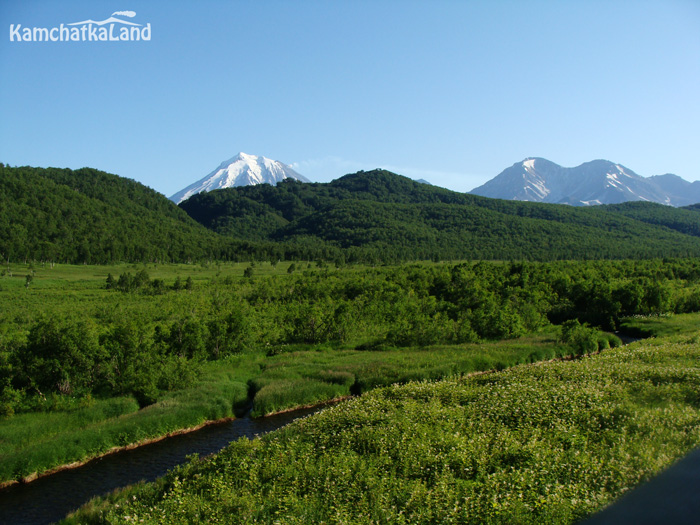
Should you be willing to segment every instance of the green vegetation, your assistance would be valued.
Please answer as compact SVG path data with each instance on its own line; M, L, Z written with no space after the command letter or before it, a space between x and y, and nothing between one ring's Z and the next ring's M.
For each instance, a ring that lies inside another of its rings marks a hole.
M606 209L636 220L650 224L663 226L676 231L697 237L700 237L700 224L697 220L697 214L694 210L700 208L700 205L696 204L682 208L676 208L648 202L636 201L604 206Z
M355 522L566 522L582 518L700 442L698 408L700 258L700 240L695 208L675 209L642 202L586 208L493 200L423 185L385 171L361 172L327 184L283 183L218 191L195 196L179 207L139 183L93 170L0 167L0 481L20 479L121 447L251 410L255 416L353 394L369 394L262 440L238 442L214 459L189 464L161 481L111 497L120 507L98 503L79 518L92 522L123 522L138 516L147 522L208 520L318 522L347 520ZM617 329L636 336L682 334L682 338L618 349ZM540 364L557 357L582 357L577 362Z
M141 409L136 399L131 396L96 399L89 395L78 399L63 399L48 395L41 411L18 414L0 421L0 480L4 481L22 478L73 462L85 460L106 452L115 447L121 447L196 426L208 421L231 417L248 404L247 381L257 366L255 358L243 361L235 360L204 366L199 380L189 387L163 395L159 401Z
M98 271L107 277L62 284L57 268L8 268L2 282L7 282L7 291L0 292L10 306L1 313L4 326L0 338L0 379L3 389L3 414L40 408L49 395L102 397L134 395L143 407L155 402L161 393L192 384L202 363L263 349L269 356L292 351L304 345L330 345L335 349L371 350L471 343L487 340L512 339L572 320L607 330L615 330L623 316L700 310L700 263L689 260L661 261L591 263L412 265L393 268L350 268L341 270L319 267L289 274L281 264L216 266L198 285L196 268L186 278L177 274L187 268L174 266L175 277L154 266L152 278L146 266L134 267L134 272L101 267ZM598 337L583 325L564 339L585 353L598 344ZM31 287L22 285L25 272L34 276Z
M378 387L424 379L436 379L461 376L483 371L501 369L520 364L572 355L577 352L569 345L561 343L554 334L543 334L508 341L459 345L430 346L418 348L399 348L369 351L361 350L339 350L318 348L310 351L297 351L270 357L261 364L261 373L249 382L253 399L252 416L268 414L293 407L306 405L332 398L362 393Z
M422 260L523 260L608 259L700 256L700 233L693 209L678 209L651 203L637 203L579 208L569 206L499 200L464 194L420 183L383 170L350 174L327 184L307 184L288 180L275 186L263 185L225 189L196 195L178 207L162 195L134 181L88 168L80 170L0 166L0 260L11 263L28 262L107 264L118 262L267 261L321 260L341 266L347 263L382 264Z
M0 280L0 298L7 307L0 313L0 407L6 416L0 427L3 443L0 479L14 479L98 454L108 449L238 413L250 406L259 415L411 380L444 378L571 354L582 354L617 345L617 341L593 328L614 329L624 315L688 311L697 305L700 263L690 260L666 261L521 264L423 264L381 268L356 267L339 269L305 263L188 265L137 265L104 267L49 265L10 265ZM131 412L106 410L115 399ZM33 275L31 287L25 287L24 275ZM552 323L563 324L561 332Z
M95 456L113 447L119 447L201 424L205 421L240 415L252 405L252 416L262 415L352 394L358 394L376 387L425 378L434 379L457 376L485 370L502 369L517 364L568 355L573 351L566 345L557 343L547 336L510 341L502 344L492 343L462 347L435 347L416 349L373 351L315 349L268 356L261 352L252 352L203 365L198 380L186 388L162 394L157 402L139 410L139 403L132 397L97 399L87 396L79 399L54 396L48 398L39 412L18 414L0 423L0 480L18 479L57 466Z
M254 416L413 380L446 378L566 355L583 354L618 345L618 340L599 331L616 329L624 316L687 312L698 309L700 262L693 260L587 262L420 264L371 268L359 266L336 268L320 263L253 263L182 265L71 266L43 264L11 265L3 270L0 287L0 409L4 418L0 423L4 443L0 479L13 479L97 454L112 447L200 424L205 420L234 416L251 406ZM113 417L101 407L115 398L141 410ZM64 422L63 430L55 430L54 423L41 424L44 418ZM29 441L23 433L24 427L37 429ZM34 276L30 286L25 287L26 275Z
M516 367L502 372L436 382L418 382L382 388L292 424L282 430L254 440L240 439L212 458L192 461L155 482L132 487L90 503L66 523L121 523L128 520L144 523L244 522L249 523L452 523L572 523L588 516L700 444L700 343L684 338L620 347L583 360Z
M571 206L498 200L460 193L416 182L383 170L346 175L330 183L308 184L287 180L274 187L267 185L240 187L198 194L179 205L190 215L204 226L222 234L253 242L272 241L278 243L280 259L294 258L292 248L306 257L328 259L340 262L392 262L418 260L504 259L508 260L609 259L672 256L696 256L700 254L700 231L693 211L648 203L627 203L619 205L576 208Z
M0 166L0 260L11 262L45 261L49 262L101 264L117 261L175 261L182 262L214 258L235 260L239 251L248 257L255 250L229 239L224 239L200 226L164 196L134 181L88 168L77 170L51 168L45 169L26 167L15 168Z
M700 320L696 314L680 314L676 315L668 314L648 315L636 315L624 319L620 326L620 329L631 336L642 338L657 337L664 337L682 334L693 334L698 331L700 324Z

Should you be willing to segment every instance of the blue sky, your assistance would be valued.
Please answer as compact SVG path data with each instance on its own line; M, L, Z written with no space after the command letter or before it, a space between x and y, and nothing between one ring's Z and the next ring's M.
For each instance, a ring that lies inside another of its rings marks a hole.
M567 167L600 158L620 163L644 176L671 172L690 180L700 180L700 2L694 0L634 1L360 1L275 1L3 0L0 6L0 161L6 164L79 168L89 166L137 180L168 196L210 173L219 163L241 151L280 160L314 181L326 182L350 172L381 167L458 191L469 191L527 156L540 156ZM136 12L133 22L152 25L150 42L10 42L10 26L51 27L91 19L99 22L124 9Z

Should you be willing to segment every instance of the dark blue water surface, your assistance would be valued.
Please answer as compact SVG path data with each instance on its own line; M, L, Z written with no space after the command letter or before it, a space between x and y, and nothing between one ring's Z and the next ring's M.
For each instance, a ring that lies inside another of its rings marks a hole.
M232 441L242 437L252 438L282 427L296 419L317 412L322 407L315 407L292 411L263 418L252 419L247 417L224 423L210 425L191 433L174 436L155 443L97 458L78 468L62 471L25 484L16 484L0 490L0 524L46 524L58 521L93 497L142 480L153 481L174 467L185 462L188 455L197 453L202 457L219 451Z

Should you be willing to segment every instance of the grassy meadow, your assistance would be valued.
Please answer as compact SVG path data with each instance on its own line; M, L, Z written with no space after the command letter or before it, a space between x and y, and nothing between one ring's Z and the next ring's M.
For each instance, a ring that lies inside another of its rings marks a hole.
M153 483L133 486L88 504L64 523L509 523L572 523L589 516L700 444L700 345L696 334L642 341L577 360L541 363L513 367L499 372L437 381L419 381L379 388L255 440L240 439L212 458L194 460Z
M700 321L697 314L693 313L671 315L671 314L651 316L637 316L626 318L619 328L629 335L641 338L673 336L687 334L696 334L700 327Z
M630 313L649 319L683 319L699 300L700 269L696 260L536 263L419 263L392 267L342 266L306 262L208 263L171 265L145 264L98 266L38 263L3 265L0 277L0 482L18 480L129 445L222 418L240 416L249 410L256 416L415 381L458 380L471 374L573 355L578 356L619 345L619 340L598 330L615 328Z
M372 351L317 349L296 351L268 357L263 352L253 352L202 365L196 382L190 386L167 394L157 402L142 409L132 396L102 399L83 398L70 405L43 411L17 414L0 422L0 480L21 479L32 474L99 455L115 447L121 447L222 418L240 416L250 408L254 417L364 392L377 387L423 379L454 377L487 370L503 369L517 364L570 355L571 349L545 335L506 342L502 344L494 343L414 349Z

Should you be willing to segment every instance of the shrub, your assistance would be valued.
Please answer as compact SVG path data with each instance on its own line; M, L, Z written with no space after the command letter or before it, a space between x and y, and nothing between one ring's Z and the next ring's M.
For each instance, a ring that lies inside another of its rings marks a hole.
M577 319L573 319L563 323L561 328L562 334L562 341L569 344L574 351L575 355L582 355L594 352L599 349L598 340L598 332L590 327L586 324L581 325Z

